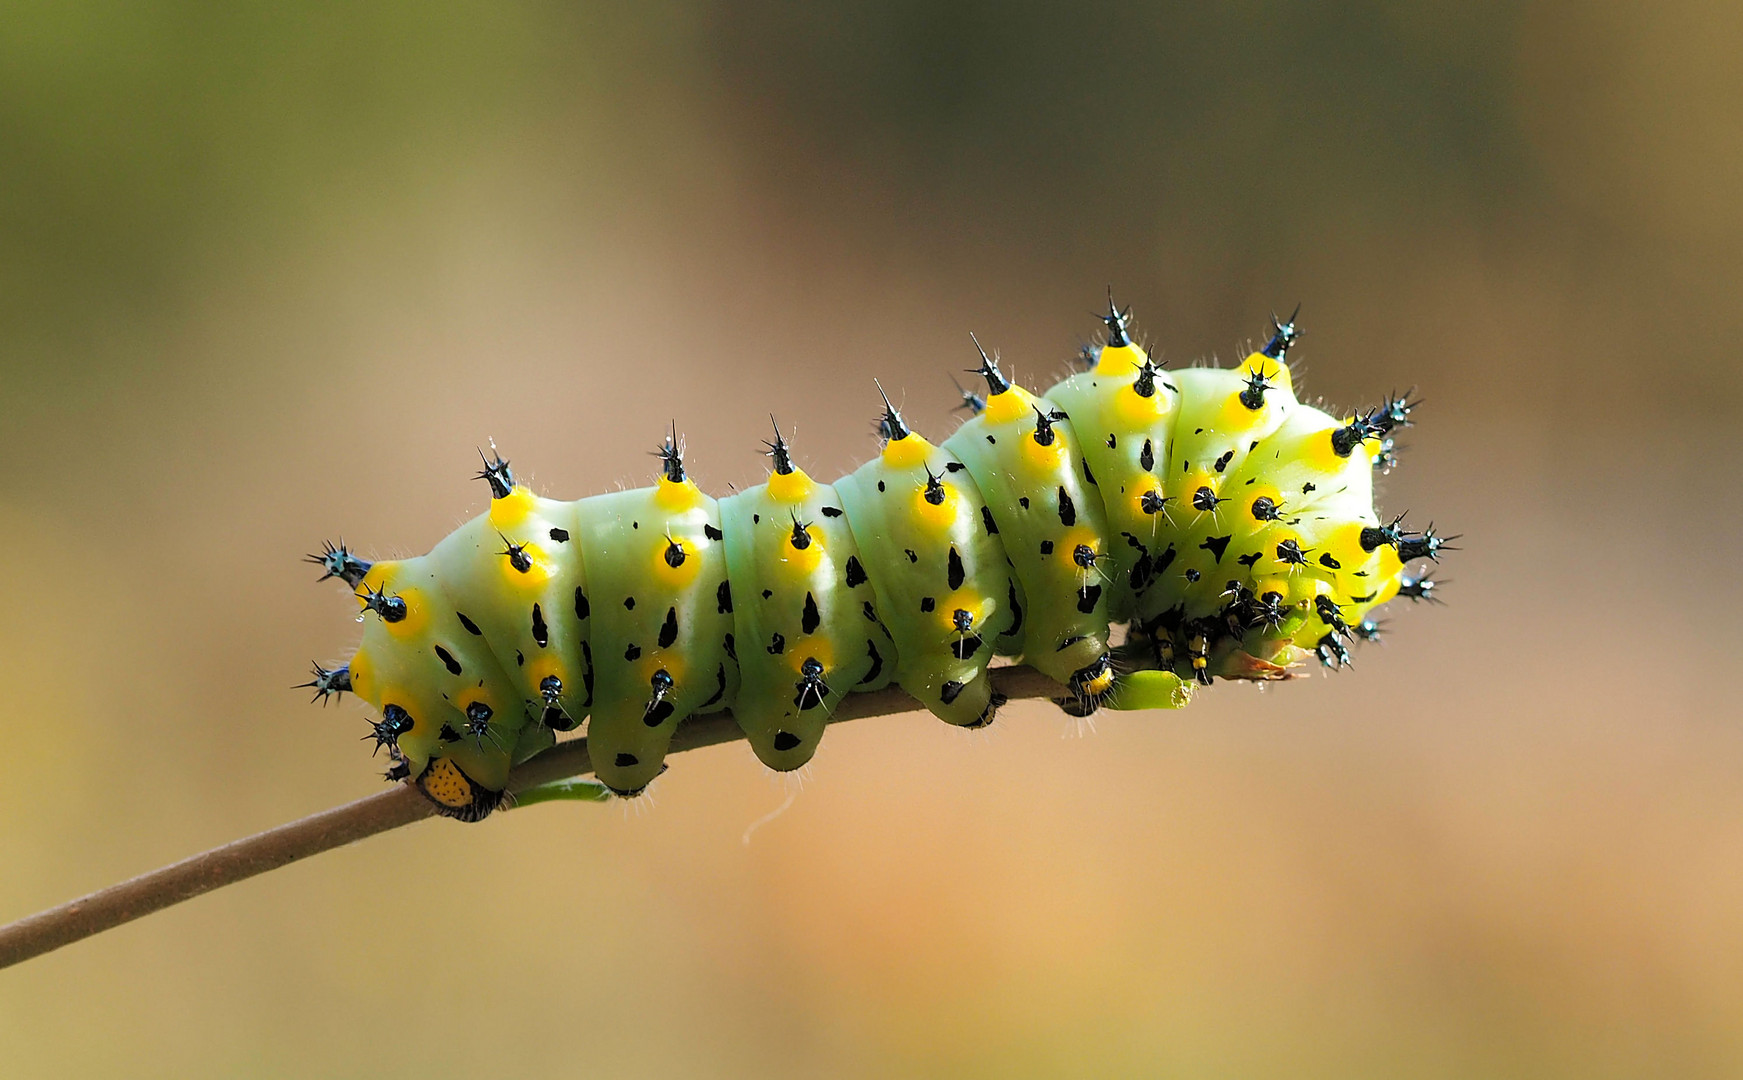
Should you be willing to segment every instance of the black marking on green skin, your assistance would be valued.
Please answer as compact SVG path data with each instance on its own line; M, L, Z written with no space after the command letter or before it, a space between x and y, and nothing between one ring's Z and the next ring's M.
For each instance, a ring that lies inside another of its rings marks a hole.
M459 676L463 674L462 666L452 653L439 644L435 644L433 648L435 653L449 673L455 676Z
M733 612L733 607L729 580L722 580L717 588L716 594L717 614L729 614Z
M1075 505L1070 495L1065 487L1061 486L1057 488L1058 502L1058 517L1063 526L1070 527L1076 525L1077 515Z
M552 527L548 532L549 537L555 542L560 543L564 543L568 542L570 538L570 534L567 530L557 527Z
M456 611L456 615L463 628L469 633L475 636L482 636L482 631L475 622L463 613Z
M960 554L955 545L951 545L948 552L947 561L947 582L950 589L954 591L961 588L965 579L965 568Z
M802 611L801 628L803 633L807 635L814 634L820 624L820 616L816 600L812 592L807 591Z
M868 639L867 642L868 654L871 661L871 668L858 685L864 686L872 684L881 676L883 667L883 659L874 642Z
M983 504L980 509L983 525L986 535L990 536L999 534L999 530L989 507Z
M1230 535L1209 537L1198 546L1202 549L1211 552L1215 560L1219 564L1232 538Z
M845 583L848 588L855 588L867 582L868 578L861 564L856 556L849 556L845 565Z
M658 647L663 648L670 648L676 642L679 632L679 627L675 607L669 607L667 614L658 635Z
M626 648L624 658L626 662L632 662L640 658L641 654L641 650L639 646L634 643L629 643Z
M1153 471L1155 463L1155 458L1152 440L1145 438L1138 459L1141 469L1146 472Z
M590 605L581 586L577 586L574 593L574 610L578 620L587 620L590 615Z
M771 639L771 643L767 648L767 652L772 655L778 655L784 653L786 641L784 635L778 632L774 632Z
M1047 556L1053 553L1055 545L1053 540L1049 539L1040 541L1039 546L1039 553L1043 556Z
M531 621L531 632L536 643L542 648L547 647L549 642L549 632L540 605L536 603L532 606Z

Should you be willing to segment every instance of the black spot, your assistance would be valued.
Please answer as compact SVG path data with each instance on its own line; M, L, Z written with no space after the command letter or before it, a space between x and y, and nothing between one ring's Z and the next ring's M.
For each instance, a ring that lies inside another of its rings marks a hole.
M466 631L476 636L481 636L482 632L476 623L463 613L456 612L458 620Z
M640 658L642 651L640 647L634 643L630 643L626 648L624 656L625 661L632 662Z
M839 518L844 514L841 508L826 505L821 507L820 511L825 517L834 518Z
M636 602L634 596L629 596L624 599L623 606L628 610L633 610Z
M1211 552L1219 565L1232 537L1229 535L1219 537L1215 536L1209 537L1198 546L1202 549Z
M1017 497L1017 505L1026 510L1029 509L1029 496L1025 495L1021 495Z
M589 641L583 641L581 645L584 664L583 681L585 696L584 707L590 707L593 703L594 673L593 658Z
M1214 470L1219 473L1223 473L1234 455L1234 450L1229 450L1215 460L1214 466Z
M785 648L785 639L783 635L776 631L772 636L771 644L768 646L766 651L770 654L777 655L783 653Z
M632 521L632 528L639 529L639 521Z
M1083 635L1068 636L1060 642L1056 647L1056 652L1062 652L1081 641L1086 640Z
M953 544L949 549L947 559L947 579L948 587L953 590L961 588L965 578L965 569L960 555L957 548Z
M983 644L982 639L978 636L967 636L958 639L952 643L951 651L953 656L959 660L967 660L976 654Z
M1262 552L1256 551L1249 554L1238 557L1237 562L1250 569L1257 563L1262 556Z
M760 514L753 514L753 524L760 524Z
M705 523L703 529L705 537L710 540L717 542L723 540L723 532L710 524Z
M733 633L727 633L724 637L723 644L724 650L728 656L736 662L737 661L735 639Z
M1106 439L1106 444L1109 449L1115 449L1117 446L1116 434L1110 433Z
M1184 572L1184 576L1187 581L1196 584L1201 578L1201 573L1195 568L1188 567Z
M440 644L434 646L435 653L450 673L457 676L463 673L462 667L455 657Z
M866 653L871 656L871 670L865 673L865 677L859 681L859 685L864 686L868 685L884 673L884 659L878 652L877 642L867 639L865 646Z
M516 650L516 660L517 666L524 666L524 655L520 650Z
M885 481L879 480L877 486L880 493L886 491L886 486Z
M1010 625L1004 633L1004 636L1015 636L1023 625L1024 614L1018 598L1014 581L1008 581L1008 602L1013 616Z
M785 731L776 731L772 744L774 749L779 752L789 751L799 746L801 742L800 737Z
M904 549L905 553L909 559L911 564L917 563L918 559L917 553L912 549Z
M577 619L583 620L590 617L590 606L582 588L578 586L575 590L574 599L574 608Z
M532 607L531 624L531 632L536 643L542 648L547 646L549 640L548 627L544 619L540 605L536 603Z
M808 635L814 633L820 624L820 616L816 602L812 593L808 590L802 612L801 628L803 633Z
M1039 551L1042 556L1046 556L1053 553L1055 546L1054 541L1050 540L1042 540L1039 545Z
M1102 587L1096 583L1082 587L1078 591L1078 598L1077 609L1081 612L1087 614L1093 612L1102 595Z
M1082 462L1082 469L1086 482L1093 486L1099 486L1091 470L1088 459L1084 458Z
M669 648L676 642L679 632L679 626L674 606L669 608L658 637L658 645L662 648Z
M718 703L723 699L727 684L724 664L718 664L717 669L717 688L715 692L710 698L703 702L699 709L705 709Z
M966 467L961 461L950 461L945 464L945 468L947 472L956 472L961 471Z
M623 768L630 768L639 765L639 759L633 754L621 752L615 755L614 763L616 767Z
M1064 487L1060 486L1058 490L1058 514L1061 524L1068 527L1073 526L1076 521L1076 511L1074 503Z
M1163 553L1157 557L1154 572L1160 574L1170 566L1176 557L1177 553L1171 542Z
M854 588L866 582L868 578L861 564L855 556L848 556L845 568L845 582L848 588Z
M761 595L764 600L769 600L772 596L772 591L767 589L762 591Z
M986 441L990 444L996 444L996 439L990 434L986 436Z
M1308 482L1303 484L1301 489L1304 494L1313 492L1313 491L1317 490L1316 485L1311 482Z
M565 543L570 539L570 535L568 531L557 527L552 527L549 531L549 535L552 540L559 543Z
M1139 462L1141 469L1148 472L1153 470L1155 462L1153 445L1151 439L1146 439L1140 451Z
M953 680L945 682L940 689L940 698L943 704L950 705L956 700L965 687L964 683Z
M878 618L872 601L868 600L862 604L862 612L865 618L870 621L877 622Z
M452 742L459 741L461 737L460 733L447 723L444 723L439 732L439 739L444 742Z
M1328 568L1335 570L1341 569L1341 564L1328 552L1320 555L1318 560L1320 564Z
M989 507L983 504L980 509L981 516L983 521L983 526L987 535L997 535L999 531L992 515Z
M717 588L717 613L722 614L732 613L733 607L729 581L723 580Z
M921 598L919 606L921 611L927 613L934 612L936 605L935 598L930 596L925 596Z

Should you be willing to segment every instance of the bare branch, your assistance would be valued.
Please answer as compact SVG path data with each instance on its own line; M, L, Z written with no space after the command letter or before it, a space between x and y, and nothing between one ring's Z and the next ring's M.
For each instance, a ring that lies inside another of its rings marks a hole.
M216 889L341 846L433 816L433 807L414 788L405 785L324 811L202 853L1 927L0 932L0 968L7 967ZM585 738L563 742L521 764L510 774L510 792L592 772ZM692 718L679 726L672 742L673 753L732 741L743 737L729 711ZM849 696L831 717L831 723L918 710L919 703L896 687ZM991 669L995 689L1010 699L1062 697L1069 691L1026 666Z

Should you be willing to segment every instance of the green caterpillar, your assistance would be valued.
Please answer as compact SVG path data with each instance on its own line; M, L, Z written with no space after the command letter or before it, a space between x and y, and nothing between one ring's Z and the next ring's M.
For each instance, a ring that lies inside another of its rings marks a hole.
M1287 360L1297 326L1273 319L1269 342L1234 368L1164 369L1131 339L1129 315L1109 302L1104 345L1084 349L1086 367L1038 397L1011 383L983 350L978 368L987 392L962 392L972 416L940 446L926 441L884 397L880 454L835 484L818 483L795 465L777 425L767 483L716 501L688 480L675 428L658 453L663 465L655 486L562 502L520 486L500 454L483 460L492 505L421 557L371 563L333 544L309 559L354 589L368 626L348 665L315 669L316 699L352 690L381 713L368 736L393 759L387 778L412 782L446 815L476 821L500 804L510 768L583 723L599 781L619 796L639 795L661 771L675 728L691 715L730 708L759 758L774 770L794 770L812 758L830 715L846 694L896 684L949 724L984 727L1003 703L986 671L996 656L1016 657L1069 688L1065 709L1178 707L1214 678L1277 679L1310 653L1330 668L1349 664L1348 641L1378 636L1371 609L1399 595L1432 600L1434 581L1405 573L1413 559L1436 560L1449 538L1381 521L1373 507L1373 474L1394 464L1392 437L1417 404L1402 397L1342 419L1296 401ZM1116 648L1109 629L1123 623L1128 635Z

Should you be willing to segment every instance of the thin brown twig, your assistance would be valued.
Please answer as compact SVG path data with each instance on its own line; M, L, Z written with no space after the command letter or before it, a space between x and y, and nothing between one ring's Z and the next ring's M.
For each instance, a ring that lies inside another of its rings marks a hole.
M329 809L210 850L0 927L0 968L4 968L225 886L323 852L433 816L433 806L414 789L402 784L390 790ZM513 769L508 788L514 793L548 782L589 774L592 770L585 738L557 744ZM690 719L680 726L673 739L673 753L732 741L742 737L730 712L720 712ZM832 717L830 723L917 710L920 704L896 687L848 696ZM1029 667L1015 666L990 670L995 689L1009 699L1061 697L1069 691Z

